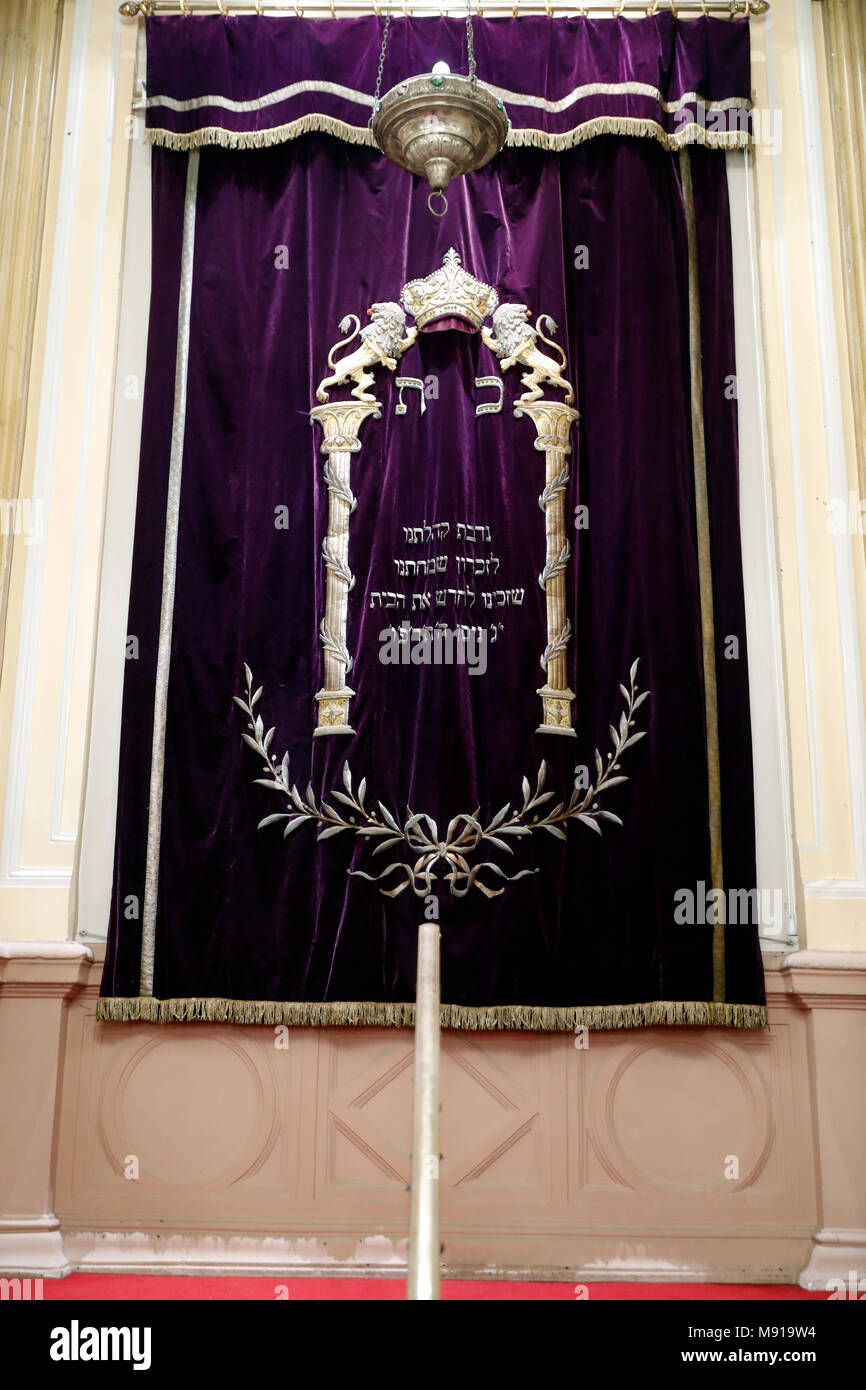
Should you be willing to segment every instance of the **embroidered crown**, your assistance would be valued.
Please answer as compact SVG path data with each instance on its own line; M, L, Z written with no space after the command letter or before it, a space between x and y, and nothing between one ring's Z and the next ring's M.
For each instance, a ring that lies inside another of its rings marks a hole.
M401 303L408 314L413 317L419 329L438 319L455 316L467 321L477 330L498 305L498 294L492 287L478 280L463 268L459 255L453 247L446 252L441 267L424 278L411 281L404 286L401 293Z

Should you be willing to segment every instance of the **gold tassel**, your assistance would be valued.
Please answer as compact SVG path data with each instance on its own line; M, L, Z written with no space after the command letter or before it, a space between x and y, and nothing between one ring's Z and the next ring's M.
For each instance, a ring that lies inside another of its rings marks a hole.
M592 1029L621 1029L667 1025L722 1026L741 1028L767 1027L767 1011L764 1005L720 1003L705 1001L653 1001L624 1005L554 1007L516 1005L484 1007L442 1005L440 1015L441 1027L474 1031L517 1030L540 1031L571 1031L580 1026ZM96 1018L105 1022L223 1022L248 1025L333 1026L380 1026L401 1027L414 1026L415 1007L413 1003L348 1002L320 1003L238 1000L208 997L165 999L142 997L103 997L97 1000Z

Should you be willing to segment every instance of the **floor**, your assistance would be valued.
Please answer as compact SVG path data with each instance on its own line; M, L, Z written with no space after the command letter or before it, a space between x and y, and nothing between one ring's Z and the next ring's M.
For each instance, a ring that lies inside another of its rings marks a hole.
M272 1300L319 1301L401 1301L405 1299L405 1280L394 1278L365 1278L252 1276L130 1275L75 1273L62 1280L44 1280L43 1299L51 1301L83 1300L144 1301L268 1301ZM506 1280L445 1280L442 1284L442 1299L454 1301L573 1301L577 1300L630 1301L776 1301L827 1300L826 1292L808 1292L792 1285L761 1284L643 1283L612 1282L606 1283L525 1282Z

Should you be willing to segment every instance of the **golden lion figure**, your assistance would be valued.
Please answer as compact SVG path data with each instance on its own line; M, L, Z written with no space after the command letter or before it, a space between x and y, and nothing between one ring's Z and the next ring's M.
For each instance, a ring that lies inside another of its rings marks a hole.
M414 342L418 332L416 327L405 329L405 314L400 305L394 302L374 303L368 311L371 322L362 329L357 315L351 314L344 318L339 325L340 331L349 335L330 348L327 361L333 372L321 381L316 392L316 399L324 404L329 398L327 388L341 385L350 379L356 383L350 395L365 404L375 404L377 399L366 390L375 380L374 374L369 368L381 365L393 372L397 366L397 360ZM352 341L360 333L361 342L355 350L334 362L334 354Z
M542 398L544 383L565 391L565 403L570 405L575 397L573 388L563 375L566 365L566 357L561 347L546 336L542 330L542 324L553 333L557 333L557 324L547 315L539 315L534 328L528 321L530 312L524 304L503 304L493 313L493 332L485 324L481 330L482 341L499 357L502 372L519 363L529 369L520 378L528 390L517 399L519 404L530 404ZM559 362L542 352L536 345L539 337L561 356Z

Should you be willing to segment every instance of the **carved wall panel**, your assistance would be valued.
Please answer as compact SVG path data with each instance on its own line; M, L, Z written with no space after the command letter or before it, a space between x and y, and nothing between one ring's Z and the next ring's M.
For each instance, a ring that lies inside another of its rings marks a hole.
M528 1270L565 1276L630 1276L794 1279L806 1262L817 1221L806 1014L783 990L770 971L772 1026L766 1033L679 1028L590 1033L587 1048L569 1034L443 1033L441 1202L445 1266L456 1271ZM413 1040L408 1029L283 1029L200 1024L121 1026L95 1023L98 963L83 994L69 1008L57 1159L57 1211L71 1249L91 1268L102 1260L97 1232L113 1232L113 1263L152 1265L172 1240L188 1259L230 1268L269 1258L277 1267L391 1269L404 1263L408 1221ZM123 1174L131 1155L139 1160L137 1181Z

